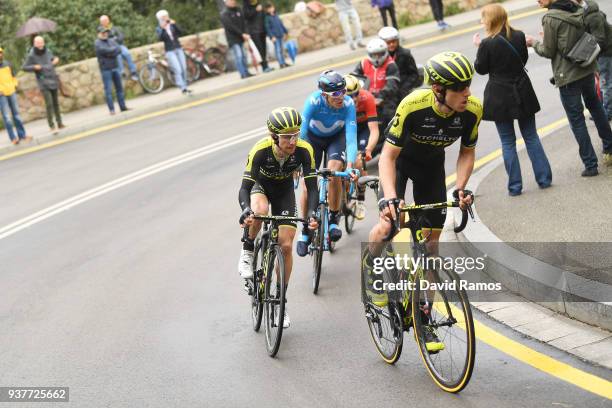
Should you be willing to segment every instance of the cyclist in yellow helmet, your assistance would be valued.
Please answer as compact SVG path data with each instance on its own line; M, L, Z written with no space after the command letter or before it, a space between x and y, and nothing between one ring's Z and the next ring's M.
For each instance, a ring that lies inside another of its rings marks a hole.
M404 200L407 181L411 179L413 183L413 199L416 204L426 204L446 201L445 148L461 139L461 145L456 170L457 175L455 193L463 207L471 203L472 196L464 191L473 169L479 124L483 113L481 101L470 94L470 88L474 69L467 57L457 52L444 52L434 56L425 64L425 79L430 88L415 90L402 100L386 131L386 140L379 162L379 173L382 197L379 203L381 213L379 221L370 232L368 249L363 253L363 265L370 272L374 257L379 256L382 250L382 240L391 230L391 219L395 219L394 199ZM446 210L427 211L422 214L428 221L431 231L428 237L428 250L430 254L437 254L439 237L446 218ZM437 352L445 347L433 330L427 337L427 349L431 352ZM368 288L374 296L380 297L385 295Z
M261 227L261 221L253 219L252 214L267 214L270 205L273 215L297 216L297 210L294 191L293 172L302 167L308 196L308 214L303 217L310 217L309 229L315 229L319 226L314 216L318 201L317 180L312 146L307 142L299 138L302 119L298 111L290 107L276 108L270 113L267 122L269 135L258 141L249 153L239 193L239 201L242 211L239 222L243 226L250 225L248 238L243 244L238 267L241 278L252 279L253 273L254 241ZM296 227L294 222L281 222L278 241L283 250L286 275L285 281L289 282L292 266L292 250ZM289 328L290 322L286 307L283 327Z

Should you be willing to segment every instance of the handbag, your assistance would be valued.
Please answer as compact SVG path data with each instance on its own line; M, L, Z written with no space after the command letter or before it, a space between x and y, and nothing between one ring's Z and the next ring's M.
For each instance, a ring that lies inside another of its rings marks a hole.
M579 38L564 56L567 59L571 62L581 67L587 67L593 63L600 53L601 49L595 37L586 30L586 25L584 22L584 13L582 16L582 24L576 24L572 21L570 21L560 18L550 16L575 27L581 34Z

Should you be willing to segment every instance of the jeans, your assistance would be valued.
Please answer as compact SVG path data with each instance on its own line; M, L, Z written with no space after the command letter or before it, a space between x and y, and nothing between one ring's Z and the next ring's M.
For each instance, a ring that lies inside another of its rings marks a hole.
M598 62L600 73L600 83L603 95L604 101L604 107L607 114L608 119L612 121L612 56L601 56L598 58Z
M125 103L123 88L121 78L121 74L119 68L108 70L102 70L101 72L104 86L105 98L110 112L115 112L112 91L112 87L114 83L114 85L118 103L122 111L127 109Z
M120 46L121 52L117 57L120 72L122 73L123 71L123 60L124 58L127 62L130 73L134 75L135 74L137 73L136 67L134 63L130 53L127 47L123 45Z
M276 37L274 42L276 58L281 67L285 65L286 65L284 57L283 37Z
M582 101L584 98L584 104L589 111L595 123L599 135L603 143L604 152L608 153L612 153L612 131L602 104L597 95L594 74L591 74L586 77L573 82L559 88L561 101L565 110L573 133L579 147L579 154L584 164L586 169L596 169L598 164L597 157L593 148L585 121L583 110L584 109Z
M550 165L537 133L535 116L518 120L520 132L523 137L532 166L535 175L536 181L541 188L545 188L551 185L552 179L552 173ZM501 140L503 156L505 168L509 178L508 183L508 189L511 194L519 194L522 190L522 180L520 164L516 149L516 137L514 125L514 121L496 121L495 124Z
M243 46L240 42L240 44L235 44L231 46L231 48L234 58L237 70L238 70L242 79L248 76L246 56L244 52Z
M393 3L388 7L383 7L379 8L379 11L381 15L383 22L383 26L388 26L387 12L388 13L389 13L391 19L392 25L394 28L398 29L398 25L397 23L394 5Z
M356 36L355 40L360 43L362 42L363 36L361 24L359 16L355 8L345 11L339 11L338 13L339 17L346 41L347 43L352 45L354 42L352 34L351 27L349 22L352 21L355 26Z
M442 0L429 0L432 11L434 18L437 22L443 21L444 20L443 11L443 7Z
M166 51L166 57L168 61L170 67L174 75L176 85L183 91L187 88L186 71L186 58L182 47L171 51Z
M58 97L58 89L46 89L42 91L44 97L48 124L50 128L54 128L55 124L53 118L54 113L55 115L55 119L58 126L63 126L60 111L60 107Z
M17 94L16 92L9 96L0 95L0 108L4 124L10 139L12 141L16 139L13 127L13 123L17 130L17 138L24 139L26 135L25 129L18 110Z

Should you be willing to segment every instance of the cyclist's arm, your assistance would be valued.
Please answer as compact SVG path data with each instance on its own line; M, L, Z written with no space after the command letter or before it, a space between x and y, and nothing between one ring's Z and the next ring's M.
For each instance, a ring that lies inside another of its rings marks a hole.
M260 170L262 154L255 146L249 153L246 166L243 175L242 183L239 192L239 203L242 210L243 210L251 205L250 197L251 191L256 182L256 178Z
M475 149L478 139L478 129L482 117L483 111L482 105L478 99L471 97L468 100L467 111L473 114L466 123L466 127L461 140L461 146L457 162L457 174L456 189L464 189L473 171L475 158Z
M369 139L365 150L371 153L375 148L378 142L379 138L379 122L377 121L368 121L368 126L370 134L369 135Z
M307 214L302 214L306 219L315 212L318 204L318 194L317 177L315 167L314 152L312 147L309 143L305 143L302 159L302 165L303 175L306 187L307 195Z
M314 105L312 101L315 97L314 95L310 95L306 100L304 104L304 108L302 114L302 124L300 130L300 139L304 140L309 141L308 136L308 132L309 124L313 115Z
M350 97L345 97L348 98L348 105L346 109L345 126L346 147L347 163L347 167L351 168L353 164L356 160L357 152L357 136L356 113L356 108L354 103ZM347 103L346 98L344 103Z
M402 149L402 147L395 146L390 143L386 142L382 151L379 163L379 177L381 186L384 193L384 198L388 200L389 199L397 198L396 185L396 161Z
M474 168L475 156L475 148L471 147L461 146L459 154L457 161L457 170L456 189L465 189L465 188Z

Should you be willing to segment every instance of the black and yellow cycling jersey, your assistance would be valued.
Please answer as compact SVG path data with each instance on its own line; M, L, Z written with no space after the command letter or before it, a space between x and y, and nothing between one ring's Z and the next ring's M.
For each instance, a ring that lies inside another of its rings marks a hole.
M478 139L478 128L483 112L482 104L478 98L472 96L468 98L467 107L464 112L443 113L437 107L435 95L431 89L421 89L413 92L403 99L397 109L396 113L387 130L386 141L392 145L403 148L399 160L412 159L422 162L434 156L444 155L444 149L460 138L462 146L470 148L475 147Z
M257 193L266 195L272 207L272 215L294 215L295 200L293 184L293 173L301 167L305 181L308 195L308 214L314 212L318 203L318 194L314 155L312 146L306 141L299 138L294 153L284 158L278 157L274 150L275 143L271 137L265 137L257 142L249 153L239 194L239 200L242 210L250 206L250 196Z

